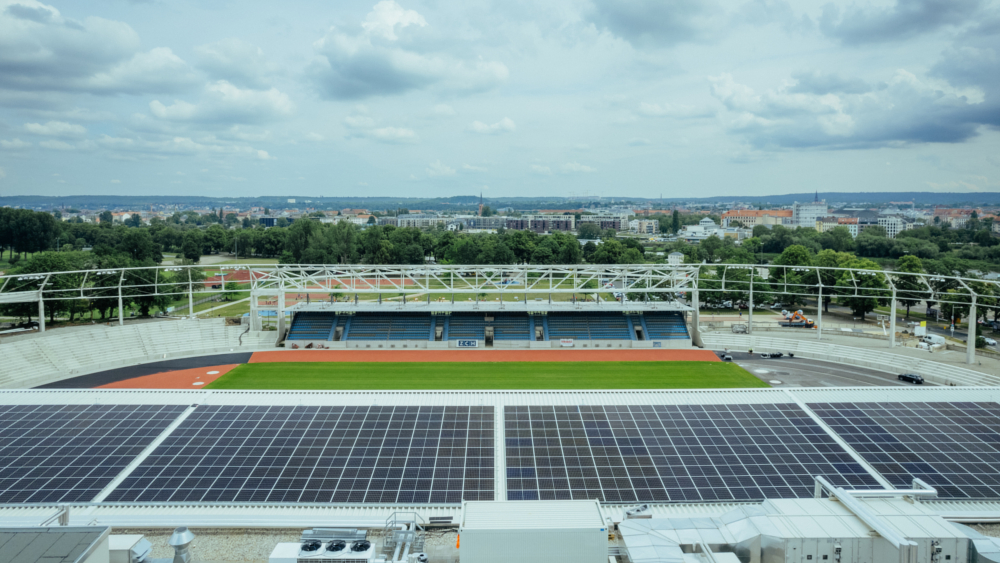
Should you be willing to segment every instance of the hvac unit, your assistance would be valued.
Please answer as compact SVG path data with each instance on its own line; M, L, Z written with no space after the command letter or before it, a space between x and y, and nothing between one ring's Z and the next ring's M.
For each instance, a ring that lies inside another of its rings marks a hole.
M463 505L463 511L459 534L459 556L462 563L607 563L609 554L608 541L608 526L603 519L598 501L543 501L519 502L466 501Z
M109 538L110 563L142 563L150 554L152 550L151 543L140 534L134 535L110 535Z
M317 528L305 531L298 543L281 543L276 546L269 557L269 563L370 563L375 557L374 545L366 539L366 532L354 529Z

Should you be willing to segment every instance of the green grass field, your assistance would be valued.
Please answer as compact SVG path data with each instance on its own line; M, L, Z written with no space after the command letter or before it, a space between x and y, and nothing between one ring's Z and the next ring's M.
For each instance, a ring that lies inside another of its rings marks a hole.
M719 388L767 388L767 384L732 362L668 362L417 362L383 363L349 362L260 363L240 365L206 387L212 389L326 390L417 390L460 389L483 390L514 389L696 389Z

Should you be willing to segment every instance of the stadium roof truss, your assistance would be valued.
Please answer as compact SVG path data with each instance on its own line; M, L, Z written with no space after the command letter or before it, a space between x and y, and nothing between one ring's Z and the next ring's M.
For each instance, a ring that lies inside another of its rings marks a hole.
M931 274L831 267L726 264L540 265L424 265L420 266L372 265L247 265L227 266L168 266L36 273L0 276L0 304L83 299L114 299L139 296L184 295L204 291L204 272L220 272L221 278L243 269L250 273L240 278L256 296L271 296L289 292L335 292L346 295L389 293L405 295L453 295L457 293L473 293L491 296L614 293L629 293L630 301L673 300L676 296L721 294L740 295L762 290L789 296L816 297L822 295L888 300L894 297L965 306L976 305L978 297L1000 295L1000 281ZM246 291L246 287L227 289L219 282L217 292ZM996 308L1000 299L978 304Z

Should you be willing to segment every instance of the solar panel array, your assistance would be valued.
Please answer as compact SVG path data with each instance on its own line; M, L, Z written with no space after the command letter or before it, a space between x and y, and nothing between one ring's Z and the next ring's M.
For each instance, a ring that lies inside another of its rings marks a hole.
M298 407L280 406L200 406L114 490L107 501L180 501L402 503L457 503L463 500L493 500L494 491L494 430L493 407L445 406Z
M939 498L952 499L1000 499L1000 405L995 403L947 402L895 402L891 403L816 403L808 406L894 486L908 488L914 477L922 479L937 489Z
M0 405L0 503L88 502L105 487L168 426L185 410L186 406L148 405Z
M508 500L595 499L610 503L645 501L670 502L743 501L767 498L804 498L813 496L814 475L822 475L837 485L859 488L879 488L879 483L796 404L731 404L715 405L505 406L507 489Z

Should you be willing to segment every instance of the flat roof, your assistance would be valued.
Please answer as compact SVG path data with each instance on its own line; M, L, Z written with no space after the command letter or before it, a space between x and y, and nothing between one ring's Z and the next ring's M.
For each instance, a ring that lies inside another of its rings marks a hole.
M84 561L110 532L110 527L46 527L0 528L0 561L7 563L76 563Z
M598 500L552 500L548 501L514 502L468 501L463 504L463 513L460 530L532 529L606 529Z

